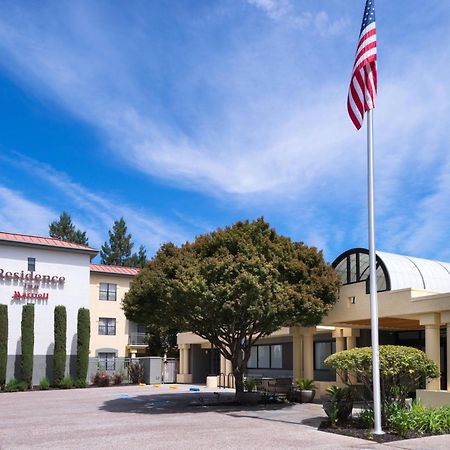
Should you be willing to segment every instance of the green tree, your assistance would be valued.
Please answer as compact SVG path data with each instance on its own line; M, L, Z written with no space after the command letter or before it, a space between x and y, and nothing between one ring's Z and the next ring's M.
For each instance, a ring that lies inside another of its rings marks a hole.
M77 324L77 346L76 369L77 382L81 383L85 383L87 378L89 359L90 330L90 314L89 309L83 308L78 309Z
M70 216L67 212L63 211L60 215L59 219L50 223L49 228L49 235L54 238L69 242L78 244L88 246L88 239L85 231L77 230L74 225Z
M109 242L106 242L102 245L100 253L102 264L114 265L130 267L144 267L146 263L146 249L141 245L137 253L132 253L132 249L134 245L132 241L132 236L127 231L127 227L123 217L113 223L113 230L109 230Z
M32 387L33 364L34 348L34 305L28 304L23 306L22 312L21 331L21 347L22 351L21 358L21 380L27 384L28 388Z
M64 378L65 377L66 355L66 341L67 319L66 310L65 306L56 306L54 312L54 346L53 365L54 385L59 386Z
M138 252L133 254L130 258L129 265L131 267L136 267L141 268L145 267L145 266L147 262L147 257L145 248L141 245L139 248Z
M199 237L192 243L187 243L180 247L170 244L163 245L156 255L134 280L123 302L123 309L130 320L147 324L159 324L182 331L191 331L211 342L225 358L231 361L235 378L237 391L243 391L243 375L250 355L251 347L261 338L286 325L312 326L318 324L336 301L339 284L338 278L330 266L325 263L321 252L300 242L293 242L288 238L279 235L261 218L252 222L241 222Z
M0 390L5 384L6 380L7 358L8 329L8 305L1 304L0 307Z

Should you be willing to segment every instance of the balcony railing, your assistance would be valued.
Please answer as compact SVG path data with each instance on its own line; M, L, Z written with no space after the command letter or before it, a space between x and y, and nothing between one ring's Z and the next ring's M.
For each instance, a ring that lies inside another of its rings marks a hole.
M131 345L147 345L146 340L146 333L142 333L134 332L129 334L129 340L128 344Z

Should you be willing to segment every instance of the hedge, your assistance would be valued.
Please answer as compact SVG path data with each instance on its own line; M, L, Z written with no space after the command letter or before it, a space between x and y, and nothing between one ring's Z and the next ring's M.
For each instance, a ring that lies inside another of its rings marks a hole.
M30 389L32 386L33 364L34 342L34 304L28 304L23 306L22 312L21 331L21 346L22 350L21 359L21 381L25 383Z
M89 359L90 326L90 316L89 309L83 308L78 309L77 328L77 350L76 367L77 381L86 381L88 369Z
M66 310L65 306L56 306L54 312L54 344L53 367L53 381L55 386L59 386L64 378L65 377L66 357L66 341L67 319Z
M8 332L8 306L3 304L0 307L0 388L3 388L6 382L7 356Z

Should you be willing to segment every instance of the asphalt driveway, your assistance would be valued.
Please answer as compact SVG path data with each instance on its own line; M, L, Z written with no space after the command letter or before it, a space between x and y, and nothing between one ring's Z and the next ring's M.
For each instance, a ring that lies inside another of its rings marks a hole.
M67 391L59 390L42 392L0 393L0 449L7 449L231 449L358 449L450 448L450 438L443 436L396 442L388 445L381 445L368 441L317 431L317 426L324 416L321 406L316 404L274 405L247 407L239 407L231 404L233 392L229 390L209 390L201 386L199 392L189 392L189 386L163 386L157 387L123 386L119 387L76 389Z

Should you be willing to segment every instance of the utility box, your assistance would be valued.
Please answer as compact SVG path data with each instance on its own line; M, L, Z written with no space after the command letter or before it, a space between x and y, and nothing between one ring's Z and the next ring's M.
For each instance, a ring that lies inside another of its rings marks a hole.
M149 384L158 384L162 382L162 358L158 357L142 357L138 358L140 363L144 366L144 383Z

